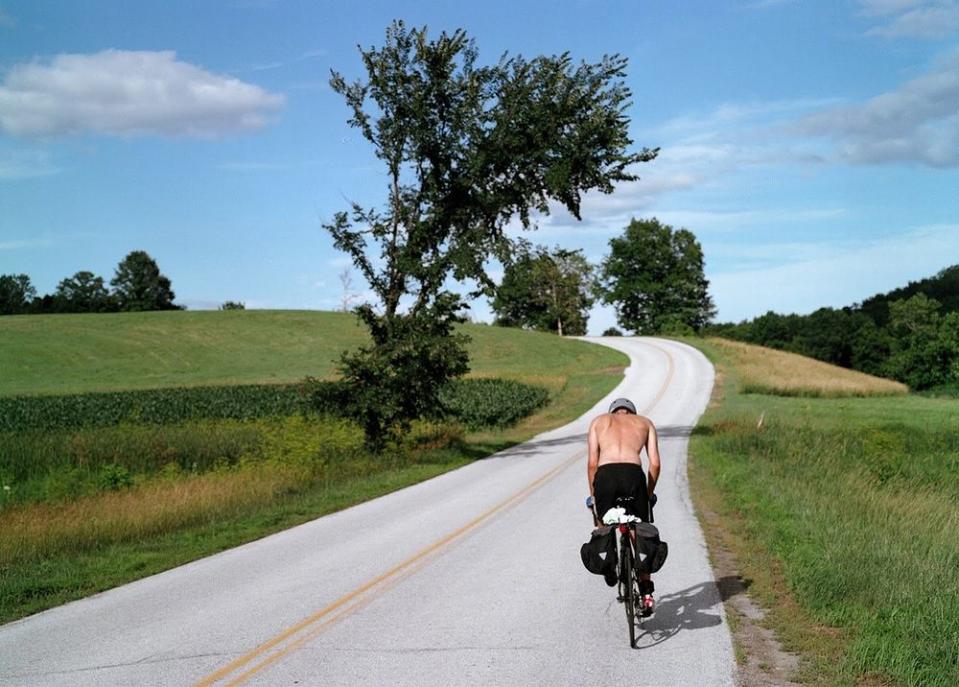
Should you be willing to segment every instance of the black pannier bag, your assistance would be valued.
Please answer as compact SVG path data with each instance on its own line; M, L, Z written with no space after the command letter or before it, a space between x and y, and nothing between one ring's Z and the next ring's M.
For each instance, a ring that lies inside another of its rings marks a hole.
M617 563L617 550L615 536L615 527L605 526L593 530L589 541L581 546L581 558L584 565L589 572L604 576L608 582L612 579L614 585L617 575L616 571Z
M643 556L647 572L652 573L658 572L664 564L668 554L668 544L660 539L658 528L651 524L644 522L638 522L635 527L637 538L637 548Z

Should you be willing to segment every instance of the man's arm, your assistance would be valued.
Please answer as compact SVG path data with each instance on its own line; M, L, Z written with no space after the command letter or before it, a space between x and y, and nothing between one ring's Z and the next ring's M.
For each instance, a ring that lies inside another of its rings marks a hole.
M658 446L658 440L655 427L650 420L646 448L647 454L649 461L649 467L647 483L648 496L652 497L660 472L660 458Z
M594 497L593 484L595 474L598 468L600 453L597 425L598 417L591 422L588 434L588 460L587 471L589 494Z

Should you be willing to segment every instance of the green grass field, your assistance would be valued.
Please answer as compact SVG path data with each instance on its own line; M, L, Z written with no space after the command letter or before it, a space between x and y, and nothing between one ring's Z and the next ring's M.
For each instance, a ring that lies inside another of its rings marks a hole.
M511 378L548 388L551 403L510 428L467 433L454 426L421 426L406 445L379 457L365 454L358 427L347 420L307 420L297 417L248 421L206 420L159 427L134 425L0 435L0 450L42 455L50 470L0 493L0 623L222 550L442 473L578 417L621 380L627 357L604 347L545 334L468 324L473 375ZM239 311L233 312L0 317L0 395L52 394L174 386L297 381L306 375L331 376L340 351L366 341L353 316L336 313ZM31 487L34 492L3 497ZM0 468L0 483L10 479Z
M742 393L736 363L717 345L695 341L715 362L722 373L721 403L709 411L692 438L690 473L696 497L718 513L737 540L741 571L754 582L752 589L771 609L770 621L788 646L806 657L800 678L816 685L959 685L959 401L916 396L860 398L798 398Z
M335 376L335 364L343 350L361 345L368 340L364 329L352 314L314 311L252 311L166 312L32 316L0 317L0 395L57 394L178 386L295 382L309 375L320 378ZM564 383L560 378L575 370L579 361L587 365L605 355L599 347L572 341L559 342L553 335L480 325L464 325L462 330L473 338L470 348L472 375L539 379L554 391ZM618 361L626 359L614 356L608 359Z

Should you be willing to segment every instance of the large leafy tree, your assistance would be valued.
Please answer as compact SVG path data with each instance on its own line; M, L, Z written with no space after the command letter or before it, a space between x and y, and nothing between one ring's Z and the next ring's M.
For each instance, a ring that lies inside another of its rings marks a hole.
M602 264L601 273L604 300L615 307L620 325L641 334L652 334L689 329L698 331L709 322L715 312L704 273L703 251L695 236L686 229L675 229L654 219L632 220L621 236L610 240L611 251Z
M368 438L377 446L390 427L402 426L416 415L439 406L437 393L444 382L468 369L463 337L454 334L453 325L462 319L463 302L447 288L450 278L472 285L474 295L493 292L486 270L491 257L508 264L515 244L505 232L513 217L530 229L534 213L549 213L552 200L579 218L582 193L593 188L608 194L617 182L636 179L632 166L655 156L655 151L627 152L629 91L622 82L626 60L618 56L604 57L598 64L574 63L568 54L528 59L505 56L494 65L479 65L476 44L461 30L430 40L425 29L409 29L399 20L388 27L383 48L359 49L367 78L351 83L334 70L330 84L344 98L351 114L349 122L371 146L386 171L386 202L378 209L354 203L325 226L338 248L348 254L379 300L356 310L373 335L373 345L344 357L341 368L356 397L373 405L362 409ZM411 395L392 378L411 379L410 361L416 361L417 397L415 404L388 394Z
M173 302L175 295L171 287L171 281L161 273L157 262L144 251L132 251L118 265L111 284L114 288L114 296L121 311L147 311L180 309Z
M112 300L102 277L96 275L88 271L79 271L71 277L63 279L58 285L55 294L55 299L59 302L61 310L68 312L104 312L112 309Z
M589 308L593 305L596 285L592 267L580 250L556 249L551 252L545 248L538 247L508 264L491 305L497 316L496 325L517 326L566 335L582 335L586 333Z
M910 298L889 302L889 329L891 337L891 353L884 366L888 374L915 389L923 389L938 385L956 382L959 378L959 313L951 312L944 316L940 314L940 303L922 293L918 293Z
M25 274L6 274L0 276L0 315L6 315L26 313L31 301L36 297L36 291L32 284L29 276Z

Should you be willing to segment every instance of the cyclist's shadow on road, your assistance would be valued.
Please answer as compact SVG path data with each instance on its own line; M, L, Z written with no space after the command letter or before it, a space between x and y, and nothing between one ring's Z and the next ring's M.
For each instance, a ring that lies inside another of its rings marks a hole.
M664 642L684 630L694 630L713 627L721 624L720 607L722 600L716 581L709 581L688 588L675 593L662 596L657 599L654 617L642 620L637 638L636 645L638 649L648 648Z

